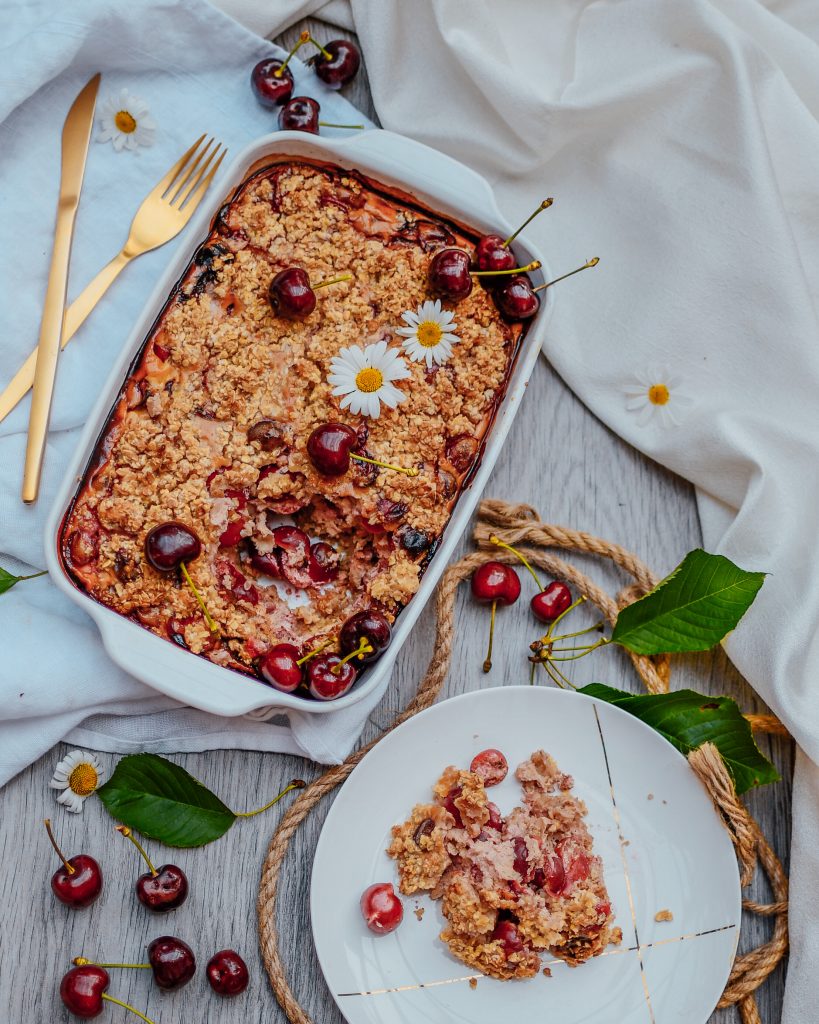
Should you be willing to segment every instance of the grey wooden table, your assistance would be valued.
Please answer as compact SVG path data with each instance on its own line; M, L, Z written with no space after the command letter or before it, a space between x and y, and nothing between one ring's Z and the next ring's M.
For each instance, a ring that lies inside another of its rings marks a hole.
M136 1006L160 1024L285 1022L268 985L258 951L255 906L260 868L279 810L237 824L223 839L201 850L169 852L153 844L150 852L184 867L193 891L184 907L163 919L149 914L133 899L131 886L141 868L134 849L113 832L111 820L93 798L79 817L64 812L47 786L54 765L68 748L61 744L2 789L0 802L0 1024L62 1024L72 1019L60 1004L56 989L71 957L79 954L111 960L141 960L146 943L159 934L175 934L193 944L202 965L218 948L233 947L246 957L253 977L246 995L231 1001L214 996L201 973L182 992L162 995L144 971L114 971L110 993ZM622 443L583 407L542 359L485 494L533 504L545 520L586 530L629 547L659 573L668 572L701 538L692 488ZM341 1016L323 982L313 948L308 911L309 873L316 841L330 800L324 802L296 835L283 873L279 902L284 956L296 995L317 1024L340 1024ZM480 673L488 615L472 603L463 587L457 603L458 637L445 695L527 681L526 646L533 636L527 615L499 615L494 668L488 677ZM239 751L217 751L176 758L236 810L260 806L292 777L314 778L321 769L295 757ZM73 912L54 902L47 880L57 865L41 824L50 815L67 853L89 852L103 863L107 884L103 897L89 911ZM750 796L749 805L786 864L789 850L792 743L762 736L759 746L779 767L784 781ZM431 652L434 622L429 606L399 657L389 692L370 718L363 739L373 738L413 693ZM675 659L673 685L734 696L746 712L765 708L720 653ZM628 689L639 688L629 661L613 650L575 666L571 676L578 685L595 680ZM759 1001L764 1024L776 1024L781 1016L784 970L780 966L762 989ZM295 26L278 41L288 47L305 25L323 41L341 33L315 21ZM758 945L769 926L745 915L741 949ZM347 91L351 101L375 118L364 73ZM613 594L623 581L591 560L584 565ZM714 1013L714 1024L735 1024L739 1014L733 1009ZM136 1017L110 1006L105 1019L123 1023ZM754 899L769 898L759 878L750 892ZM572 301L571 282L560 300ZM110 769L116 758L102 755Z

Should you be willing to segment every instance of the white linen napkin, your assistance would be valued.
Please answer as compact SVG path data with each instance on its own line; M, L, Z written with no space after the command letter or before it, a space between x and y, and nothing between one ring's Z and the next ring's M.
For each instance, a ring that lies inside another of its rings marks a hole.
M543 196L556 195L555 206L527 228L558 274L600 254L600 267L562 285L571 300L558 302L545 349L550 361L595 414L630 443L695 484L706 548L770 574L753 608L724 645L733 662L792 731L801 747L795 778L791 922L794 949L782 1021L789 1024L816 1019L819 936L814 913L819 875L819 532L815 523L819 499L819 353L817 315L819 300L819 5L809 0L667 0L503 0L431 0L427 3L351 0L353 22L362 42L376 110L385 128L406 133L473 166L489 179L510 222L521 221ZM221 0L223 7L248 12L255 29L271 34L321 4L281 0ZM645 400L649 384L669 384L668 416Z
M0 388L10 379L37 340L52 241L59 177L61 123L77 93L95 71L103 71L98 106L124 88L146 101L157 128L153 147L115 153L111 143L91 142L72 252L69 298L73 298L123 245L130 220L141 200L202 131L215 135L235 153L254 138L276 128L276 113L259 107L249 87L250 70L259 59L281 51L199 0L143 0L138 4L93 0L67 5L56 0L5 6L0 46L0 206L4 255L0 294L4 330L0 350ZM22 584L0 597L0 785L62 738L108 750L189 751L223 746L299 753L324 762L340 761L349 751L378 696L329 717L294 714L282 722L218 718L180 707L115 667L104 652L96 629L86 615L42 579ZM182 235L164 248L135 260L122 274L62 356L40 500L32 507L22 506L19 496L29 404L27 399L0 425L0 559L6 568L43 565L43 523L76 437L124 339L175 246L192 244ZM310 94L319 100L328 121L360 123L361 115L297 61L292 62L297 94Z

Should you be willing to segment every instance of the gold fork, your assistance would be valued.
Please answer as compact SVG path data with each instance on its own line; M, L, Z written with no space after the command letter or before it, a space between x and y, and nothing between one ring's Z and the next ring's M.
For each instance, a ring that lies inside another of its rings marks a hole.
M209 187L227 151L212 138L200 149L205 137L204 133L183 155L142 202L133 219L128 238L122 250L89 284L71 305L66 309L62 337L63 349L119 274L132 259L164 244L177 235L187 223ZM37 356L35 348L0 397L0 422L4 419L33 385Z

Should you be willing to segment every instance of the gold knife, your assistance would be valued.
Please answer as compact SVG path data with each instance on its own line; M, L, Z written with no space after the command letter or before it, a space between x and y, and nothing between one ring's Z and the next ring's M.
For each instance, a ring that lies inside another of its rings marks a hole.
M76 98L67 116L62 133L61 180L53 251L41 326L29 423L22 493L22 500L27 503L35 502L38 494L62 334L69 264L74 225L81 189L93 122L95 105L101 77L99 73L89 81Z

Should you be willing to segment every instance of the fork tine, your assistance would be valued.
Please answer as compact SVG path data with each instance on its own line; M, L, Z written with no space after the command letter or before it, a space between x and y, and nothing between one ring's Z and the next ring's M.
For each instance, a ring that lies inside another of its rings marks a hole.
M177 205L180 196L196 172L201 162L208 154L215 141L214 137L210 137L202 150L198 153L194 161L185 170L184 177L173 184L173 194L167 197L167 201L172 205Z
M179 209L184 208L196 189L196 196L191 206L191 213L195 206L199 201L211 182L227 152L227 148L223 148L221 153L209 172L205 178L205 176L213 159L219 152L218 147L211 155L208 161L203 167L183 197L179 205Z
M206 133L203 133L194 143L170 169L167 173L158 183L152 191L150 195L161 196L170 188L172 184L204 139Z

